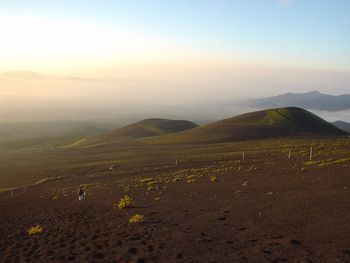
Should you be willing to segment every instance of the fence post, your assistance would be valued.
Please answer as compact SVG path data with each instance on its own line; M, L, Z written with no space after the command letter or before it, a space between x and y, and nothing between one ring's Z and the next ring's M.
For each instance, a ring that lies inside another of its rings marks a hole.
M311 145L310 150L310 154L309 159L311 162L312 159L313 149Z
M289 150L288 157L289 160L291 157L291 150Z
M245 153L243 151L242 156L242 160L245 160Z

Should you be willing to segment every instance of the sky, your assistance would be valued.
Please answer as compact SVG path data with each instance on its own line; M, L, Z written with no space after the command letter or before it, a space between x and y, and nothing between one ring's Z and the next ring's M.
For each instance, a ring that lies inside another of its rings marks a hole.
M79 105L88 102L93 105L126 104L150 104L156 100L158 104L172 106L206 102L211 100L220 101L252 97L274 95L291 91L299 92L313 90L333 94L350 93L350 1L346 0L178 0L137 0L133 1L117 0L77 0L73 1L63 0L0 0L0 100L3 104L0 111L7 110L14 105L31 105L29 101L41 101L49 105L67 103Z

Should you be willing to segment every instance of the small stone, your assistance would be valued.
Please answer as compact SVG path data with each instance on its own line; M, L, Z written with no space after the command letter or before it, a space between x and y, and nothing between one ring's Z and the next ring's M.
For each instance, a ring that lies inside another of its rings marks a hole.
M291 244L295 245L299 245L303 244L299 241L295 239L294 239L290 241Z
M176 255L176 259L182 259L183 257L184 256L180 253L179 253Z
M137 255L137 249L135 248L129 248L128 252L130 253L128 254Z

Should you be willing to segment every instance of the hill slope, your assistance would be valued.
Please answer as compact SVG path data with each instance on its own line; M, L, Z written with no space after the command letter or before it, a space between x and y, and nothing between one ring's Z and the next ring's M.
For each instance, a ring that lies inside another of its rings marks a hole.
M341 129L349 133L350 133L350 123L342 121L336 121L332 123L334 125L340 129Z
M39 148L56 147L61 147L69 145L79 140L81 140L87 137L95 135L100 134L106 131L105 129L99 128L93 126L87 125L77 127L73 128L62 134L58 136L47 136L30 139L19 140L11 142L5 143L0 144L0 149L5 149L9 150L18 149Z
M350 109L350 94L347 94L336 96L325 94L323 94L317 91L311 91L313 92L301 93L288 93L272 97L266 98L256 99L248 101L248 105L259 108L282 107L287 107L294 106L303 108L308 109L318 110L333 111L345 110Z
M115 141L119 141L131 139L143 138L167 134L179 132L194 128L198 126L198 125L192 122L184 120L174 120L155 118L147 119L128 125L104 134L89 138L85 143L90 144L103 143Z
M346 133L338 128L315 115L303 109L294 107L283 108L263 110L244 114L190 130L170 135L156 137L142 140L146 143L193 143L216 142L222 142L244 140L269 138L300 135L307 134L332 135L344 135Z

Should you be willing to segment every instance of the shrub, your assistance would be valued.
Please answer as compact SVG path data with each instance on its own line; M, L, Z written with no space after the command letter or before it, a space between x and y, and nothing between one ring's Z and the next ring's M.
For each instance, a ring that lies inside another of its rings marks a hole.
M211 176L210 179L211 182L217 182L217 177L215 176Z
M38 234L42 232L43 232L43 228L39 225L35 226L34 226L28 229L27 231L28 235Z
M133 215L129 220L130 225L131 224L135 224L144 222L145 218L145 216L141 214L137 214Z
M127 208L131 208L134 204L134 200L130 197L127 195L126 195L122 198L121 198L118 204L118 208L122 209Z

